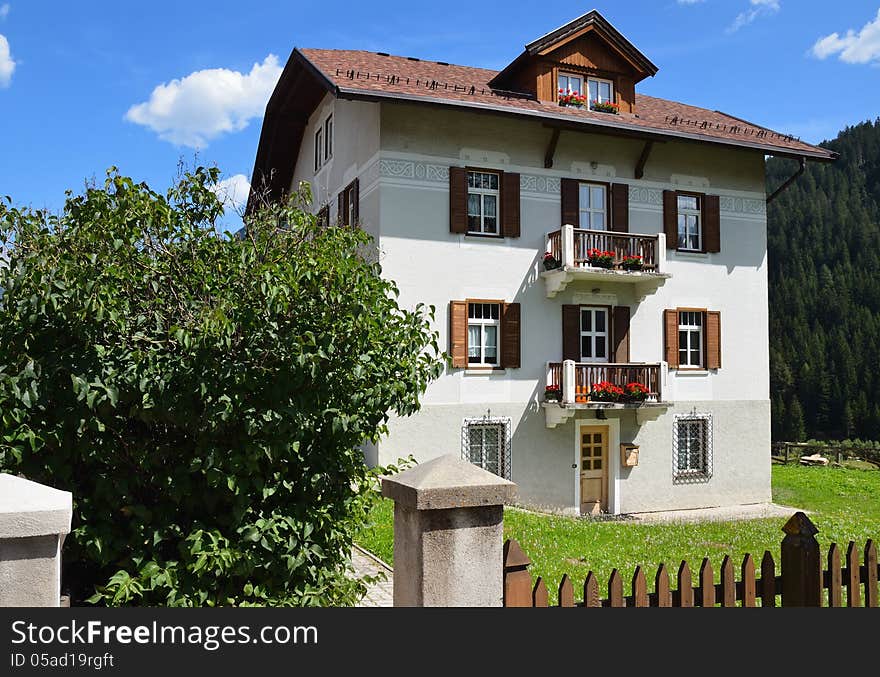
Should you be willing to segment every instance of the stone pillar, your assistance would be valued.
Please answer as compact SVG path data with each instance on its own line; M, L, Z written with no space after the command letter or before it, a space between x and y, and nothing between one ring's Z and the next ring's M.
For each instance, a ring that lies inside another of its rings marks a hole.
M394 606L501 607L503 599L503 504L515 496L516 485L453 455L445 455L382 481L382 493L395 501L394 524Z
M60 603L61 550L65 536L70 532L72 512L72 496L70 492L62 491L8 474L0 474L0 607L58 607Z

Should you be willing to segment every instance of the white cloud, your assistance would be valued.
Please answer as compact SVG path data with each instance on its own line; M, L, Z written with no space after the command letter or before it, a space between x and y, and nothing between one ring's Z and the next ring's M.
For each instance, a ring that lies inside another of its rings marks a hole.
M9 3L5 3L2 5L0 5L0 20L5 19L8 15L10 11L11 7Z
M727 29L730 33L738 31L741 28L751 23L761 16L771 15L780 11L781 7L780 0L750 0L750 8L740 13L735 19L732 25Z
M701 3L705 1L706 0L677 0L677 4L682 5L692 5Z
M215 193L226 208L234 211L238 211L246 204L250 189L250 185L246 176L242 174L237 174L219 182L210 188Z
M148 101L131 106L125 115L125 119L152 129L162 139L178 145L204 149L209 141L225 133L240 131L246 127L251 119L261 116L282 70L275 55L269 54L262 63L256 63L248 74L221 68L196 71L182 78L158 85L153 91Z
M17 63L12 59L8 41L4 35L0 34L0 88L8 87L15 69Z
M852 64L864 64L874 60L880 62L880 10L878 10L877 16L873 21L869 22L857 33L851 28L843 38L836 32L819 39L812 47L812 54L820 59L824 59L834 54L838 54L841 61Z

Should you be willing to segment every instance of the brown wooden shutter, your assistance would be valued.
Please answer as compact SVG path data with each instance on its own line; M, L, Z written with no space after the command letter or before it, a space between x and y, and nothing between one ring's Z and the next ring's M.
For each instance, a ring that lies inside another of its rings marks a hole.
M562 305L562 348L563 360L572 360L579 363L581 358L580 333L580 305Z
M618 306L613 308L613 337L614 361L618 363L628 363L630 359L629 350L629 340L630 318L631 314L629 306Z
M520 368L521 356L521 336L520 303L505 303L502 308L501 329L501 368Z
M359 181L357 178L350 184L349 199L352 204L348 206L353 206L353 223L348 225L357 226L359 223Z
M501 179L501 234L505 237L520 237L520 173L503 172Z
M720 200L719 196L706 195L703 199L702 218L703 216L703 243L705 252L719 253L721 249L720 232Z
M342 225L346 224L347 215L346 196L346 190L344 189L338 194L338 204L337 223Z
M611 200L612 204L611 215L611 230L618 232L629 232L629 184L613 184L611 187Z
M569 224L579 228L579 182L574 179L563 178L561 181L561 225Z
M664 190L663 195L663 218L667 249L678 249L678 212L677 195L676 191Z
M719 369L721 366L721 321L720 317L721 313L717 311L708 311L706 314L706 369Z
M678 368L679 364L679 314L676 309L664 310L664 331L665 359L668 364L669 368Z
M465 169L461 167L450 167L449 170L450 218L450 232L455 233L467 233L467 173Z
M450 354L452 358L452 366L455 368L462 368L467 367L468 345L467 347L468 324L468 305L466 301L450 301Z

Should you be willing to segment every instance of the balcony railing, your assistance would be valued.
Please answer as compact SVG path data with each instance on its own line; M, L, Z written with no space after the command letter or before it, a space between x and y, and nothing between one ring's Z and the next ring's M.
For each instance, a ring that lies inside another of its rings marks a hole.
M617 232L579 229L567 225L548 235L548 250L562 266L579 268L590 267L588 252L593 249L614 252L614 269L621 270L624 256L640 256L642 260L642 270L649 272L660 272L660 252L665 252L665 243L660 243L662 235L643 235Z
M552 298L562 292L571 283L577 281L622 283L635 285L642 296L652 293L670 277L666 270L666 243L664 234L647 235L579 229L569 225L563 225L560 230L547 234L547 250L557 262L558 267L547 269L543 274L548 298ZM614 253L611 269L592 265L588 255L592 249ZM624 266L624 258L636 256L641 257L641 267Z
M568 360L563 362L547 363L547 387L556 386L559 399L547 396L543 404L547 428L554 428L576 415L578 410L624 409L635 409L636 422L640 425L655 418L672 404L664 396L664 384L666 376L666 363L578 363ZM643 401L625 398L617 401L609 401L591 396L594 384L609 382L621 388L633 383L638 383L644 386L648 392Z
M562 363L548 363L548 386L555 385L561 389L561 404L586 404L591 402L590 395L594 385L605 381L622 388L631 383L638 383L644 386L648 392L645 402L654 403L662 401L662 364L658 363L623 364L611 363L576 363L570 360Z

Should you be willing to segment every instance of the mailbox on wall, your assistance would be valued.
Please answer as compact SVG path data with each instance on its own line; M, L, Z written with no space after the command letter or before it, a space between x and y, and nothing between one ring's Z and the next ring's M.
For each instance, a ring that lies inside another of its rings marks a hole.
M639 445L624 443L620 443L621 461L622 466L627 467L633 467L638 466L639 452Z

